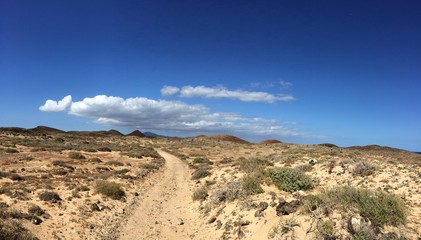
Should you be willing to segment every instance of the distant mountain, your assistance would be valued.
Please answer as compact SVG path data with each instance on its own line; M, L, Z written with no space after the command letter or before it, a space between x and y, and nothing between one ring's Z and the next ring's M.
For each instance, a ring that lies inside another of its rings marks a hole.
M112 129L113 130L105 131L69 131L65 133L76 135L83 136L97 137L112 136L124 136L122 133L116 130Z
M144 134L138 130L136 130L126 135L127 136L144 137L145 137L145 134Z
M237 137L230 135L213 135L209 136L205 135L198 135L200 136L193 137L193 139L206 140L210 140L227 141L232 142L245 144L249 144L250 142L247 141Z
M169 138L171 137L167 136L156 134L152 132L144 132L143 134L147 137L158 137L165 138Z
M282 142L276 139L266 139L268 140L264 140L256 143L257 144L271 144L282 143Z

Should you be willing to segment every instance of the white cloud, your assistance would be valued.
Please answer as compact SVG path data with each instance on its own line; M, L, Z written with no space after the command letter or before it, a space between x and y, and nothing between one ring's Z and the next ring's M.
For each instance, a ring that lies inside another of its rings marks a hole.
M72 103L72 99L71 95L67 95L69 96L65 96L62 100L57 101L49 100L46 101L45 104L39 107L39 110L49 112L55 112L64 111L70 107Z
M288 136L298 136L303 135L296 128L288 127L285 123L278 120L259 118L247 118L242 116L238 113L226 112L212 112L206 107L202 105L193 105L178 101L154 100L142 97L130 98L126 99L119 97L100 95L90 98L85 98L81 101L73 102L69 102L69 96L58 102L52 101L56 105L45 105L40 107L41 112L47 109L57 111L66 111L70 114L75 116L95 118L97 123L107 125L151 130L170 131L182 132L193 135L199 133L226 133L244 135L265 135ZM67 103L64 105L69 107L63 107L63 103ZM51 106L56 106L56 108L51 108Z
M275 95L265 92L255 92L240 90L229 90L224 87L215 87L195 86L197 87L189 86L184 86L180 91L180 97L192 98L192 97L215 98L226 98L237 99L241 101L248 102L263 102L272 103L276 101L287 101L285 102L291 101L296 99L291 95Z
M161 90L161 95L164 96L170 96L175 94L179 92L181 90L177 87L171 86L164 86Z

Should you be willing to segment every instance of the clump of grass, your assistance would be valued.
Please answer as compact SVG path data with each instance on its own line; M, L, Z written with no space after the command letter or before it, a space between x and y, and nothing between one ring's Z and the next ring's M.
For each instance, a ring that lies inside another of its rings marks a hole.
M321 236L323 239L332 240L336 239L336 233L335 222L331 220L322 220L318 222L317 228L318 232Z
M100 193L111 198L111 199L118 200L119 200L125 197L125 192L123 189L120 184L108 181L102 180L96 183L95 189L97 193Z
M35 158L31 156L25 156L27 157L23 157L19 160L24 161L31 161Z
M228 182L228 183L217 190L212 197L213 199L213 203L215 204L219 204L223 202L229 201L233 201L237 199L244 197L244 193L242 190L242 185L240 181L236 181L232 182Z
M339 209L343 211L348 211L354 209L358 210L361 215L365 216L378 226L390 225L397 226L406 222L407 214L407 210L404 202L399 196L389 193L381 191L375 191L364 189L360 189L348 186L344 186L340 187L337 187L321 193L317 195L309 196L307 200L308 209L314 210L319 208L326 209Z
M69 158L73 159L77 159L81 160L82 159L86 159L86 157L82 154L78 152L70 152L68 155Z
M110 161L109 161L105 163L106 165L119 166L124 166L124 163L121 162L116 160L112 160Z
M301 190L306 190L314 188L311 178L301 171L297 169L289 168L275 168L270 170L269 171L269 176L273 183L280 189L289 192L293 192Z
M200 179L211 175L211 172L205 169L199 169L195 171L192 175L191 179L194 180Z
M39 199L43 201L49 201L53 203L59 202L61 199L59 195L55 192L51 192L48 191L44 192L39 195Z
M363 177L371 175L375 172L376 167L373 165L367 162L360 162L356 164L352 172L353 175L356 176L361 176Z
M4 151L7 153L11 153L11 154L15 153L19 153L20 152L16 149L12 148L8 148Z
M245 193L247 195L254 195L259 194L264 192L260 184L261 181L258 176L254 175L248 175L242 178L242 189Z
M195 192L194 192L192 197L194 201L199 200L201 201L206 200L207 196L208 198L208 188L207 186L203 186L195 190Z

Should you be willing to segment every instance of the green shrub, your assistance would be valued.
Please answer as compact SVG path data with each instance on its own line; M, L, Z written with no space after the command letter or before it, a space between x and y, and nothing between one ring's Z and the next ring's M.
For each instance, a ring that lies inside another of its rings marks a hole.
M245 193L247 195L253 195L263 193L264 191L261 186L260 184L260 180L257 176L253 175L254 176L247 176L243 177L242 182L242 189Z
M119 166L124 166L124 163L121 162L116 160L112 160L110 161L109 161L105 163L106 165Z
M150 170L155 170L159 169L159 166L156 165L151 163L144 163L140 165L140 168Z
M95 189L97 193L100 193L111 198L111 199L118 200L122 199L125 195L125 193L121 185L113 182L102 180L103 181L98 181L96 184Z
M86 159L86 157L82 154L78 152L70 152L68 155L69 158L73 159L77 159L81 160L82 159Z
M297 169L287 168L276 168L269 171L269 175L273 183L280 189L289 192L294 192L300 190L307 190L313 188L313 184L311 178L303 173L303 172Z
M205 201L208 196L208 187L204 186L201 187L195 190L195 192L194 192L192 197L194 201L199 200L203 201L204 199Z
M333 209L338 209L344 211L348 211L353 209L357 209L361 215L368 217L373 222L374 222L380 226L389 225L397 226L406 222L407 210L403 201L399 196L381 191L375 191L364 189L359 189L348 186L341 187L337 187L313 196L309 196L307 199L308 208L314 210L318 208Z
M204 169L199 169L195 171L192 175L191 179L194 180L195 180L206 177L211 175L211 174L208 170Z

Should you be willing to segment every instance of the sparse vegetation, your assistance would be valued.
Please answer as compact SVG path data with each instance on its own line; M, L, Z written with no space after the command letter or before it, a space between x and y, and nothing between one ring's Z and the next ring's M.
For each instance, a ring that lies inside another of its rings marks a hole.
M54 203L61 201L61 199L59 195L55 192L51 192L48 191L44 192L39 195L39 199L43 201L48 201Z
M289 168L276 168L269 170L269 175L273 183L280 189L289 192L294 192L300 190L306 190L310 189L314 187L311 178L303 173L303 172L297 169Z
M191 179L194 180L195 180L206 177L211 175L211 172L205 169L199 169L195 171L192 175Z
M203 201L204 199L205 201L208 196L208 188L207 186L203 186L195 190L192 197L194 201L199 200Z
M96 183L95 189L97 193L100 193L111 198L111 199L118 200L119 200L125 197L125 192L120 184L108 181L102 180Z
M20 152L16 149L12 148L8 148L4 151L7 153L11 153L11 154L15 153L19 153Z
M354 176L361 176L363 177L371 175L375 172L375 166L367 162L358 162L355 166L352 172Z
M260 183L260 179L255 175L248 175L242 178L242 189L245 193L247 195L253 195L263 193L264 191L261 186Z
M68 155L69 158L74 159L83 160L81 159L86 159L86 157L82 154L78 152L70 152Z
M124 163L121 162L116 160L112 160L110 161L109 161L105 163L106 165L117 166L124 166Z
M399 196L381 191L375 191L364 189L360 189L348 186L341 187L337 187L317 195L311 196L308 199L308 209L328 209L326 210L321 210L325 212L330 212L335 209L339 209L343 211L351 211L352 209L357 210L364 216L368 217L373 222L374 222L380 226L388 225L397 226L406 222L407 210L404 202L399 197Z
M15 240L35 240L39 239L37 238L30 232L25 228L22 225L22 224L17 221L11 220L0 219L0 239Z

